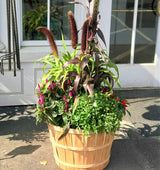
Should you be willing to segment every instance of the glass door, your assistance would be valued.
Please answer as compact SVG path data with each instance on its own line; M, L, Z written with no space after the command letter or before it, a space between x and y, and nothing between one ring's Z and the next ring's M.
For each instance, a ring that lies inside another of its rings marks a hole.
M155 0L112 0L112 10L111 23L110 46L110 56L112 61L119 64L124 64L145 63L154 63L155 50L157 33L157 25L158 21L157 12L157 1Z

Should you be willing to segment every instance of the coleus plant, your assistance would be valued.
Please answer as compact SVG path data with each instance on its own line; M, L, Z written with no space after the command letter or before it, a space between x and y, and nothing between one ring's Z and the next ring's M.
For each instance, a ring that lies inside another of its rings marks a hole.
M112 122L113 126L109 128L105 129L106 126L96 126L97 128L91 128L84 124L84 126L79 125L75 122L79 122L81 116L75 116L75 110L79 114L78 110L81 106L85 107L86 103L82 102L82 98L85 98L89 103L92 102L92 109L100 107L93 102L101 103L103 106L102 111L107 114L106 107L110 110L109 106L105 104L107 99L108 101L112 100L114 81L120 88L119 78L119 74L118 67L113 63L111 61L105 50L103 50L99 42L99 37L103 42L106 47L106 42L103 33L99 27L100 19L99 8L99 4L100 0L93 0L93 11L91 16L90 11L90 4L92 0L88 0L88 6L80 2L76 1L69 3L75 4L79 4L86 8L86 19L82 26L81 44L78 44L78 35L80 32L77 28L76 21L72 12L69 10L68 15L71 31L71 43L73 50L72 54L68 51L63 38L63 33L62 36L62 41L65 52L60 52L63 54L59 55L54 38L50 30L45 27L38 27L37 30L43 32L46 36L52 49L52 53L43 58L37 61L41 61L44 65L43 69L45 73L41 80L41 82L38 86L37 94L39 99L37 106L36 112L38 112L37 116L37 120L41 121L42 119L46 119L50 123L63 127L63 126L67 126L64 133L65 135L71 125L72 128L83 128L88 135L90 130L95 132L99 132L99 129L104 129L107 133L110 129L113 131L119 127L119 122L125 113L125 109L127 104L124 100L120 100L117 96L114 100L115 105L111 111L120 112L118 117L117 115L117 121ZM98 98L96 100L95 96L99 94L101 97L100 91L102 94L103 101L98 102ZM46 65L49 65L50 67L46 69ZM105 93L101 89L105 88ZM86 98L83 96L89 96ZM90 118L92 119L92 114ZM88 127L87 129L84 127Z

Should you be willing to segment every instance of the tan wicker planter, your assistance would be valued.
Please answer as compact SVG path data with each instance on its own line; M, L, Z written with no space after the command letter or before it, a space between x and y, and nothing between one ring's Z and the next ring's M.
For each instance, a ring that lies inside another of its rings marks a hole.
M106 133L99 134L91 133L91 137L88 137L83 135L81 130L70 129L68 134L62 139L59 142L58 139L63 131L63 129L59 127L55 126L49 124L48 126L50 135L50 139L52 143L54 156L56 162L59 167L64 170L101 170L105 168L108 165L110 157L110 153L113 140L114 137L110 134L106 136Z

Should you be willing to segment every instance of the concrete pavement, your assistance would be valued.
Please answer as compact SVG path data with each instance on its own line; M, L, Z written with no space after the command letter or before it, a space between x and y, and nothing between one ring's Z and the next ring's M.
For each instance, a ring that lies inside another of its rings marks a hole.
M131 113L131 117L126 116L122 122L120 131L116 133L116 136L112 146L111 159L109 164L104 170L159 170L160 168L160 89L150 88L142 89L135 89L119 90L116 92L122 96L122 97L127 98L130 105L128 109ZM47 127L45 123L38 124L36 127L35 122L35 115L33 114L35 106L14 106L9 107L0 107L0 170L26 170L30 169L35 170L60 170L55 163L52 152L52 147L49 138L48 131Z

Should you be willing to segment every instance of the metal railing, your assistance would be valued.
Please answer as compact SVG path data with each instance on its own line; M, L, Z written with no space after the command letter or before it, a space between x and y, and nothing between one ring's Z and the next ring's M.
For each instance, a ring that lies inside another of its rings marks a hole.
M15 0L6 0L7 19L7 27L8 45L8 51L6 52L1 56L0 57L0 71L4 76L4 61L8 61L8 70L12 70L12 66L13 67L14 75L15 77L16 75L16 69L21 69L20 60L19 43L18 36L17 19L16 7ZM13 66L12 65L13 62Z

